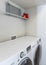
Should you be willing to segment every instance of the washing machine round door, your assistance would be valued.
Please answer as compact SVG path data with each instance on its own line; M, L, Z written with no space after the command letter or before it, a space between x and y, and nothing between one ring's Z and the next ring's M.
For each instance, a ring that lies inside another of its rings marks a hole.
M27 57L23 59L19 64L20 65L32 65L32 63L31 59L30 59Z

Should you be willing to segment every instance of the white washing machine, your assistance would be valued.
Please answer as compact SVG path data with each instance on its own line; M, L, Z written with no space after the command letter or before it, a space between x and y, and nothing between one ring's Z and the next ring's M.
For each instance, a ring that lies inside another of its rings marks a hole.
M2 43L1 45L0 43L0 65L39 65L40 56L41 52L40 54L41 50L41 39L37 37L29 36L26 36L19 38L15 40L10 41ZM3 48L3 49L2 50L2 48ZM5 53L5 54L4 55L4 53Z
M38 44L32 46L30 45L24 50L26 51L21 51L20 56L19 54L18 64L16 65L39 65L41 56L41 43L40 42L42 41L37 41L39 42L35 42ZM40 40L40 39L39 38L39 40ZM39 45L39 43L40 43L40 44Z

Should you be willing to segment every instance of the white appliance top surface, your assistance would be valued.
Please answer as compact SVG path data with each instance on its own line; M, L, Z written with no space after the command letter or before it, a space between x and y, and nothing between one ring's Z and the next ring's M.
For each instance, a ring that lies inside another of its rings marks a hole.
M30 45L31 45L32 47L39 38L31 36L26 36L18 38L17 39L5 42L1 43L0 44L0 62L1 62L7 59L8 58L13 56L17 53L26 48Z

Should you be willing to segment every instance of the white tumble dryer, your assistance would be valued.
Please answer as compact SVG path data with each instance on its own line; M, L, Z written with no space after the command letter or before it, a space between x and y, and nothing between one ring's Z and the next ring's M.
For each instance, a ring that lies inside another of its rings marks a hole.
M41 48L41 39L39 37L29 36L23 36L25 37L21 37L14 40L5 42L0 44L0 65L39 65L40 56Z

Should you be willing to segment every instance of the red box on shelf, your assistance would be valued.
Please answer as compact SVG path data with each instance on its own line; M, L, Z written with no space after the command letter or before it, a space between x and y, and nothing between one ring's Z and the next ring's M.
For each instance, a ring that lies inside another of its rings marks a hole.
M29 17L28 13L24 13L22 17L26 18L30 18Z

